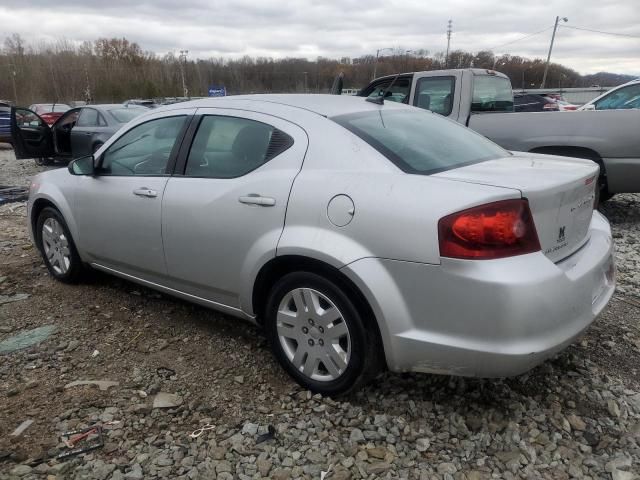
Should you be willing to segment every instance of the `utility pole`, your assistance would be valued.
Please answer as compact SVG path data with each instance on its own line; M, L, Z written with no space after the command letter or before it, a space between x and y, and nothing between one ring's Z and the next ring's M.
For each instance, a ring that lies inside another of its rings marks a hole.
M377 69L377 65L380 52L384 51L385 50L392 50L394 49L390 47L387 47L379 49L376 52L376 56L374 64L373 79L377 78L376 77Z
M54 104L59 102L59 93L57 84L54 72L52 61L52 51L48 49L47 54L50 68L51 76L54 88L55 97L54 102Z
M180 54L179 58L181 77L182 81L183 95L185 98L189 98L189 92L187 86L186 87L185 70L188 50L180 50Z
M450 47L450 42L452 31L452 20L450 19L448 20L447 35L447 46L445 60L445 68L448 68L448 62Z
M85 65L86 88L85 91L85 100L87 104L91 104L92 99L90 84L88 70L87 66Z
M11 70L10 74L12 80L15 106L18 106L18 100L16 84L16 72L15 65L11 63Z
M545 87L546 79L549 67L551 54L558 25L559 21L561 17L557 16L556 17L553 31L550 45L547 59L541 85L541 89ZM562 17L563 22L568 22L568 17Z

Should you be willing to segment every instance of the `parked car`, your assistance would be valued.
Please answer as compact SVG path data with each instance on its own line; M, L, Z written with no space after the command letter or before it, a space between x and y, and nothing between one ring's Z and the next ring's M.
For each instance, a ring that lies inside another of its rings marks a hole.
M11 106L6 103L0 103L0 143L8 143L12 144L10 124L10 118Z
M514 112L531 112L554 111L559 111L560 109L558 102L551 98L544 95L521 93L514 93Z
M48 125L52 125L66 112L72 108L68 105L63 103L54 103L50 104L33 104L28 108L40 116Z
M525 112L514 114L514 101L511 83L506 75L491 70L479 69L453 69L447 70L418 72L386 76L373 81L360 92L360 96L379 100L389 86L408 85L403 102L439 113L480 133L508 150L586 158L596 162L600 168L600 199L605 200L615 193L640 192L640 144L637 133L640 129L640 110L628 110L585 112L579 111L571 115L549 115L539 112Z
M605 307L614 290L611 230L605 218L593 208L598 167L591 161L532 154L512 154L473 131L430 112L391 102L379 105L360 98L323 95L256 95L201 100L155 109L135 119L90 156L74 160L68 168L44 172L33 179L28 204L29 229L51 275L64 283L78 280L86 265L264 326L274 354L285 370L304 387L325 394L339 394L358 387L385 365L391 370L475 376L506 376L524 372L572 343Z
M68 110L51 126L40 116L30 109L18 108L13 108L11 112L11 136L14 147L16 158L35 158L40 164L49 164L57 160L67 162L73 158L93 153L122 126L134 118L149 111L146 107L136 106L125 106L118 104L105 104L86 106Z
M607 110L630 109L640 109L640 79L637 79L612 89L587 103L578 109L580 110Z

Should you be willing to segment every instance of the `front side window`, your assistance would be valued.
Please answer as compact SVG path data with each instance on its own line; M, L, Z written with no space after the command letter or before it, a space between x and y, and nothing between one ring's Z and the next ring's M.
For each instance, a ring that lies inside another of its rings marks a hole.
M40 117L30 110L20 108L16 108L15 111L16 122L18 127L45 127L46 125Z
M408 173L427 175L487 160L511 155L508 152L484 137L457 123L425 111L415 110L387 110L381 109L377 111L369 111L332 117L333 120L361 138L404 171Z
M374 85L369 92L364 92L364 96L371 98L378 98L384 95L384 100L392 101L400 103L407 103L410 92L411 82L412 78L408 77L394 79L394 78L386 79Z
M602 98L602 99L595 103L596 110L623 109L627 109L640 108L640 84L634 84L620 89Z
M455 81L455 77L426 77L418 79L414 101L414 105L420 108L426 109L444 116L448 116L451 112Z
M127 132L114 142L102 156L98 173L104 175L132 176L137 175L166 175L167 164L185 121L186 116L176 116L152 120L136 126Z
M97 110L90 108L83 108L77 121L77 126L82 127L88 127L97 126L99 121L98 118L98 114Z
M513 94L511 84L507 78L490 75L475 75L474 78L472 104L471 108L472 112L514 112L513 101Z
M202 118L201 122L192 144L188 158L185 172L185 176L212 178L235 178L249 173L262 165L291 146L293 141L287 134L271 126L264 123L244 118L209 115Z

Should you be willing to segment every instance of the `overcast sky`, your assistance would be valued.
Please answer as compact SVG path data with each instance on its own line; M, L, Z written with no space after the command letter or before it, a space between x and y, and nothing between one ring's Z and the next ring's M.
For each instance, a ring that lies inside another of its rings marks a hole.
M188 48L190 58L239 57L243 55L280 57L293 56L314 59L319 55L335 58L375 53L378 48L427 49L432 53L446 50L446 25L449 18L453 20L452 49L461 49L474 52L495 47L494 52L545 58L551 36L551 29L516 43L500 46L553 25L556 15L569 17L565 25L636 36L632 37L608 35L560 27L556 39L552 59L584 74L602 71L640 75L640 0L549 0L545 1L479 0L400 0L326 0L322 1L298 0L288 2L280 0L63 0L2 0L0 7L0 32L3 37L17 32L29 41L65 39L74 41L93 40L100 37L125 37L140 44L143 49L162 54Z

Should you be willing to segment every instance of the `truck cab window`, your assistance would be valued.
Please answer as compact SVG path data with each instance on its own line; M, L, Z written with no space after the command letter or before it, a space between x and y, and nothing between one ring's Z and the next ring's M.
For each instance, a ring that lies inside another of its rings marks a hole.
M363 92L363 96L376 98L384 95L384 101L392 101L400 103L407 103L409 97L411 85L411 77L396 78L395 83L393 77L381 81L370 87L369 87L368 91ZM390 89L387 88L394 82Z
M474 75L473 92L471 112L514 112L514 107L513 94L511 84L508 78L491 75Z
M414 100L414 105L420 108L426 109L444 116L450 115L452 111L455 77L425 77L418 80Z

